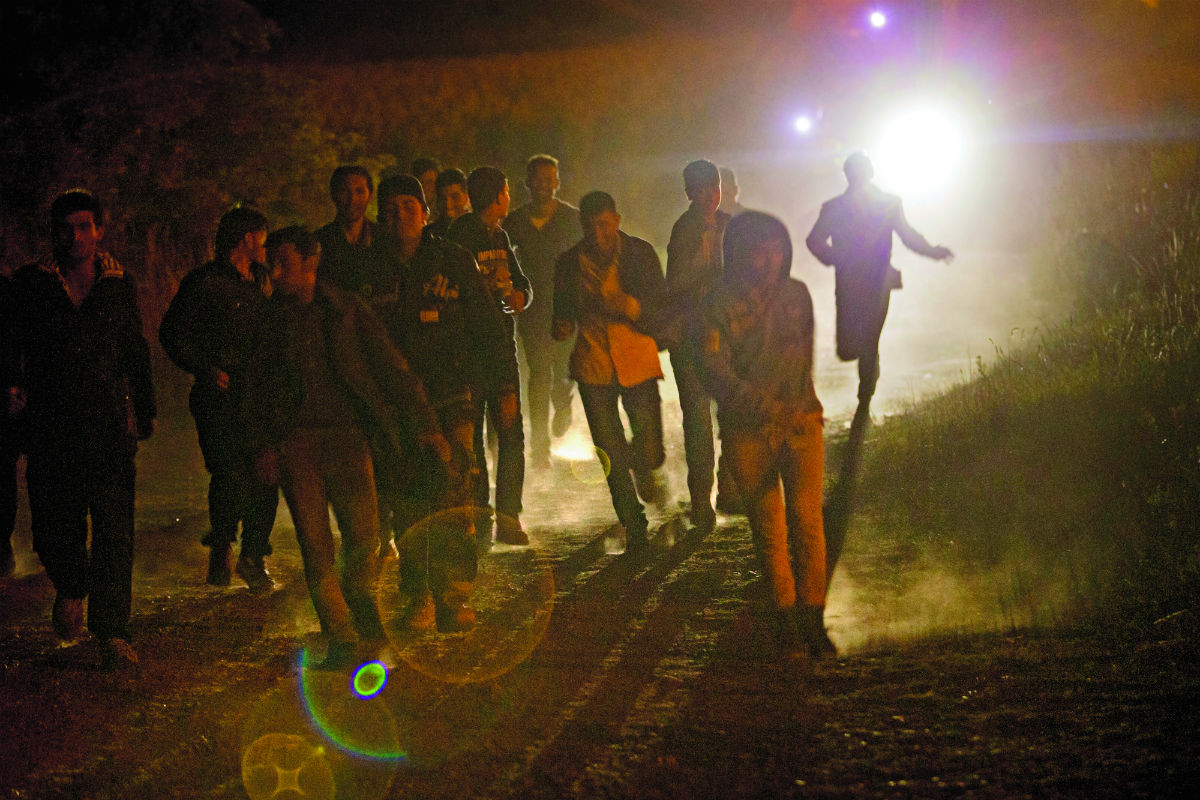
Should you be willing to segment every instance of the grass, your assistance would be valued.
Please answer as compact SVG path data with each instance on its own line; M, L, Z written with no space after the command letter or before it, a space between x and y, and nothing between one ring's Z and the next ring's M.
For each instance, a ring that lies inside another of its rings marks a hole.
M1047 269L1059 291L1070 292L1076 311L1030 346L1002 354L991 366L978 365L974 379L873 429L867 441L858 497L860 512L874 521L871 546L948 566L953 575L987 578L1003 615L1016 623L1104 621L1149 625L1176 612L1194 613L1200 579L1200 204L1191 190L1162 180L1155 170L1171 157L1156 149L1077 152L1066 159L1070 185L1057 197L1059 226L1050 232Z

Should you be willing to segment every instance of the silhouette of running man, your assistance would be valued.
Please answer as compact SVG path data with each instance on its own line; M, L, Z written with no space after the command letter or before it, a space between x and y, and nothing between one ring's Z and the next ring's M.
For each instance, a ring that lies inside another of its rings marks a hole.
M806 240L807 247L820 262L835 269L837 356L843 361L858 360L859 385L858 389L859 411L865 411L875 391L879 375L878 344L889 305L891 291L902 287L900 273L891 266L893 231L911 251L932 259L950 262L955 254L943 245L933 246L907 222L899 197L882 192L871 181L874 175L873 165L864 153L856 152L847 157L843 169L849 186L845 192L823 204L818 219Z

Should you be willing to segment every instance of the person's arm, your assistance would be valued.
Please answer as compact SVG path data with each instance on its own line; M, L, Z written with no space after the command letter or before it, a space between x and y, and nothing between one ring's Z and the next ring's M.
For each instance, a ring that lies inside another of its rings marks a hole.
M519 314L529 307L533 300L533 293L532 284L522 268L506 231L504 235L510 268L510 277L512 284L512 293L502 301L508 313Z
M210 382L223 390L228 388L228 376L213 361L211 350L207 345L208 338L201 329L203 322L207 288L201 272L194 270L184 277L161 322L159 332L159 340L169 358L179 367L201 380Z
M954 255L950 248L940 245L934 246L929 243L926 238L913 228L906 219L901 203L897 202L895 210L895 217L893 225L903 244L910 250L928 258L945 261L953 261Z
M730 328L724 303L719 290L710 295L704 306L699 322L693 329L693 351L696 355L695 361L701 381L719 404L750 425L756 427L767 423L778 415L781 404L765 395L761 388L737 375L733 368Z
M826 266L834 266L835 252L831 242L831 227L827 206L823 205L817 220L805 241L808 249L819 262Z
M122 288L127 317L125 322L127 342L124 355L129 362L127 366L130 377L130 393L136 419L138 439L147 439L153 432L157 412L156 399L152 376L149 346L142 332L141 316L137 303L136 285L132 277L127 274L122 280Z

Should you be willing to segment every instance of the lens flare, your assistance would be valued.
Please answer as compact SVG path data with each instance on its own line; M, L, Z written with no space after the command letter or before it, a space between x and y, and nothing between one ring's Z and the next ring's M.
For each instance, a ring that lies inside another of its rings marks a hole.
M387 665L380 661L373 661L362 664L355 672L351 680L351 687L353 692L362 699L370 699L378 695L386 685L388 677Z
M813 130L814 124L812 118L806 115L798 115L793 121L793 127L796 132L803 135L809 133Z
M300 686L305 708L321 734L343 751L362 757L384 761L404 760L407 754L399 745L395 723L381 697L373 694L369 699L359 693L354 680L347 684L344 672L312 669L307 649L302 655L300 666Z
M303 797L315 800L332 800L336 796L333 772L325 756L325 748L306 737L294 734L272 733L258 738L243 753L241 768L244 788L251 800L266 800L277 797Z
M868 19L870 25L876 29L883 29L887 24L887 17L885 13L879 10L874 10L869 14Z
M898 117L885 127L877 145L871 152L878 184L886 190L897 192L906 197L933 194L946 187L961 168L965 139L961 126L955 118L939 109L928 108L911 111Z

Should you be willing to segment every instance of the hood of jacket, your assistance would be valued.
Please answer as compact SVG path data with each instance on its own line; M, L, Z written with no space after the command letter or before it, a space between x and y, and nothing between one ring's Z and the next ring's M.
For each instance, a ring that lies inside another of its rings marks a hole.
M793 255L792 241L786 227L777 217L758 211L746 211L731 220L725 229L723 245L724 270L727 277L745 284L752 284L755 280L750 269L751 252L757 246L773 239L781 239L784 243L784 257L780 272L776 278L777 282L786 281L790 274Z

